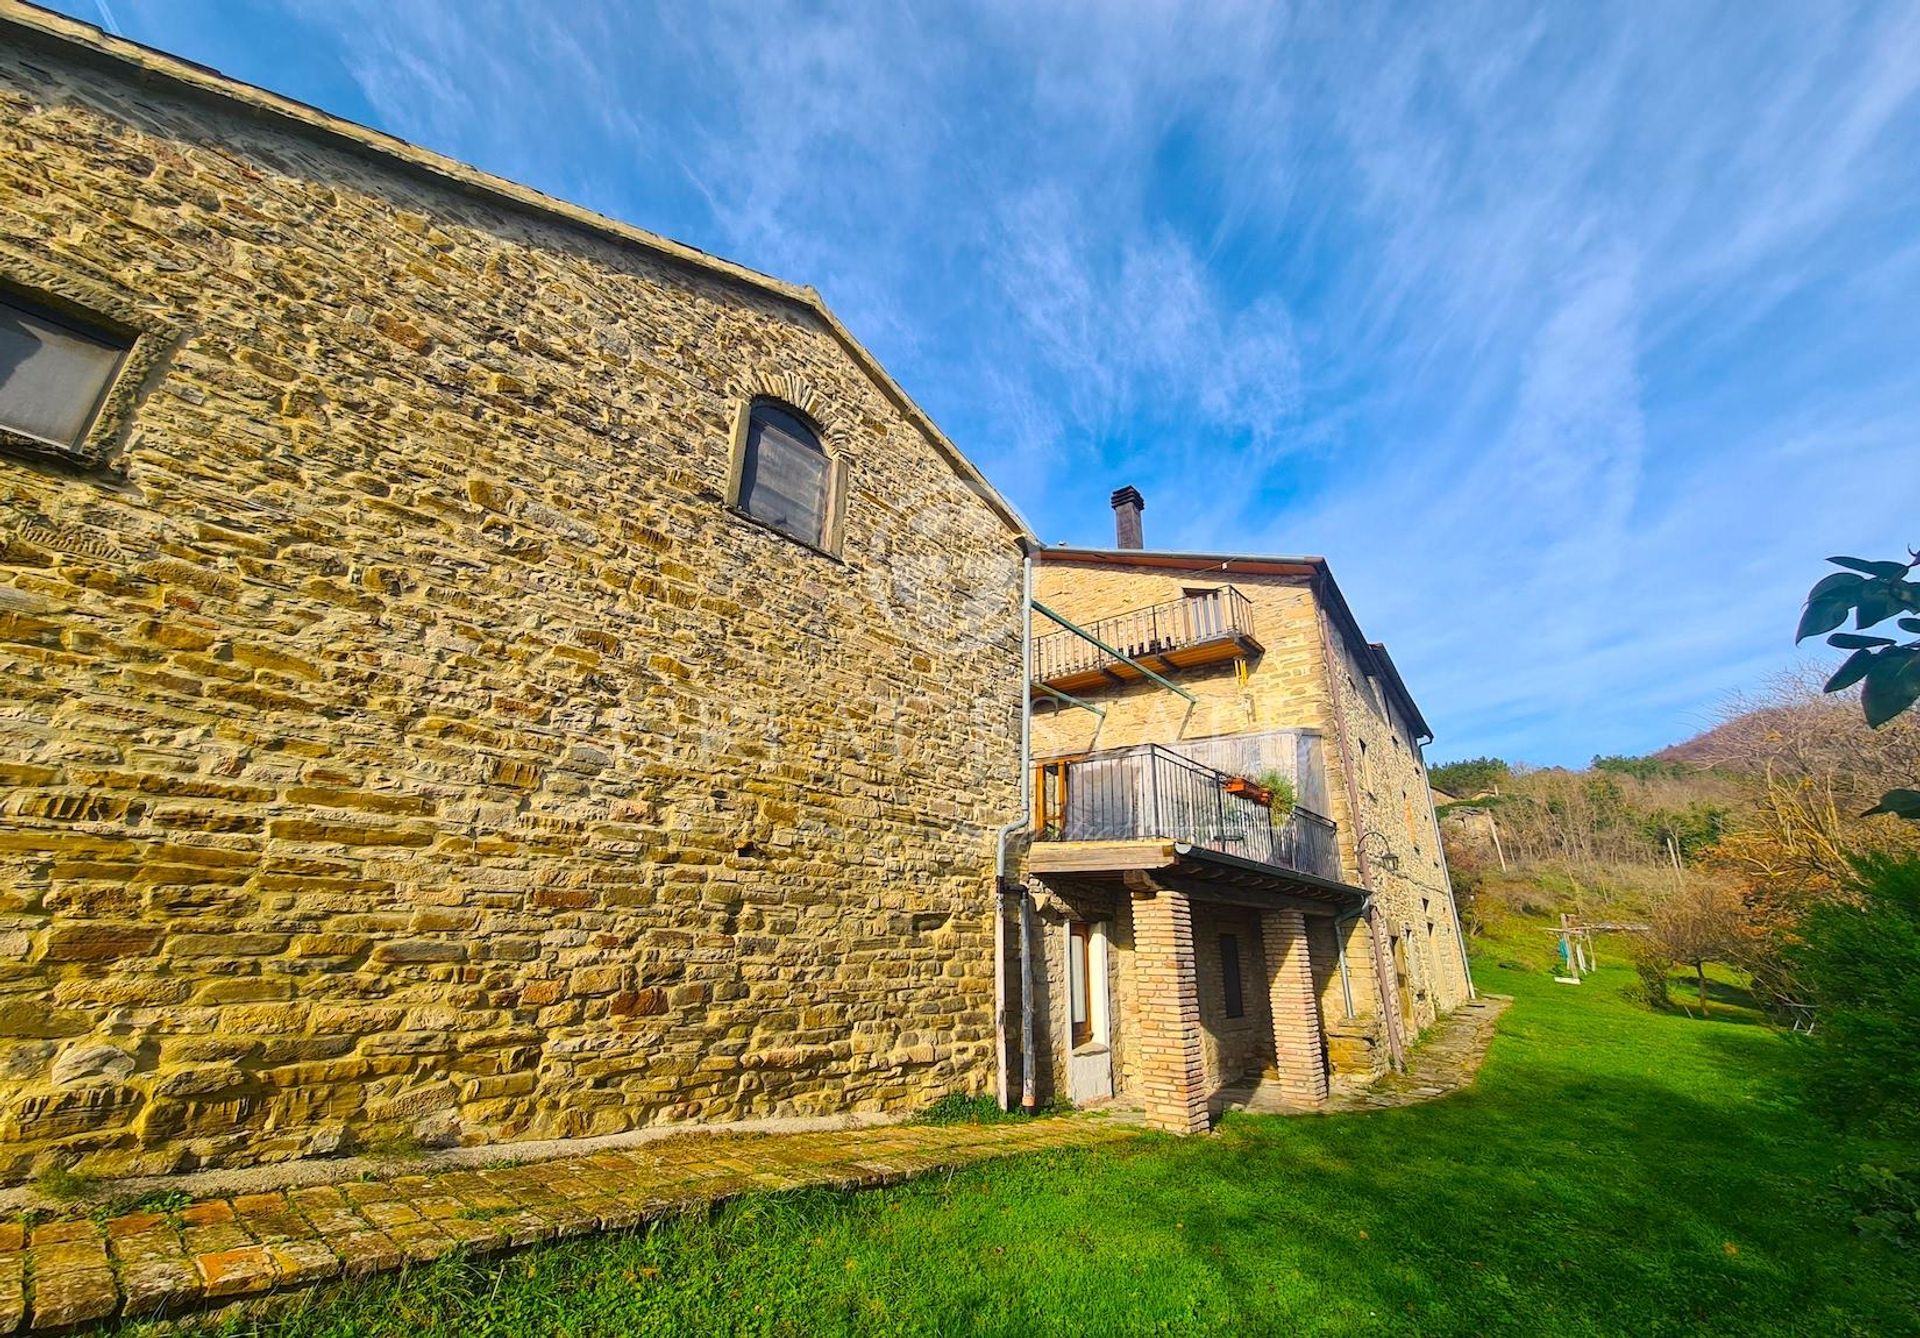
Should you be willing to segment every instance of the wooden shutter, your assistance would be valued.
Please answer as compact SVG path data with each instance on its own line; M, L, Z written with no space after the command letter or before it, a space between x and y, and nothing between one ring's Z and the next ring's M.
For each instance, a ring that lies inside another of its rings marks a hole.
M824 546L831 463L811 429L797 417L772 405L756 405L752 411L741 476L740 507L751 516L815 547Z

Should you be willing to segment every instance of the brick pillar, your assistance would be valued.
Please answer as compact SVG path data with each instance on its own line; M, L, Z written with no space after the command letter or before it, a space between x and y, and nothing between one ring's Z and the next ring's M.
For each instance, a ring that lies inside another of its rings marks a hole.
M1310 966L1304 915L1300 910L1266 910L1261 913L1262 934L1275 1046L1274 1063L1280 1090L1289 1101L1310 1106L1322 1105L1328 1097L1324 1034Z
M1150 896L1134 898L1135 963L1140 1065L1147 1122L1154 1127L1177 1133L1205 1132L1210 1126L1201 1037L1190 902L1185 893L1162 889Z

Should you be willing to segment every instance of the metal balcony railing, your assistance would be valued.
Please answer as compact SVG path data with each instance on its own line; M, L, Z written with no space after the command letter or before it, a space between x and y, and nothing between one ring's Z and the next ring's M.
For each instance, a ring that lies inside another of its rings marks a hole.
M1157 745L1146 745L1067 760L1043 762L1039 765L1040 841L1099 841L1153 838L1170 840L1334 881L1342 881L1334 822L1299 806L1278 819L1270 808L1227 788L1233 778Z
M1203 644L1253 636L1252 605L1245 595L1230 586L1102 619L1085 626L1094 637L1134 660ZM1110 655L1075 632L1065 630L1038 636L1033 643L1033 680L1047 682L1105 668L1114 662Z

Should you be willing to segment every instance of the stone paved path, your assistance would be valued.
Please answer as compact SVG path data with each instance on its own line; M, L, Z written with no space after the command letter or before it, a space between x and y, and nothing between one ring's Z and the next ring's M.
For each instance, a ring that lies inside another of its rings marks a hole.
M1042 1149L1096 1144L1134 1136L1137 1127L1084 1116L999 1125L889 1126L840 1131L750 1136L684 1135L617 1152L499 1167L417 1174L199 1201L176 1212L138 1212L109 1219L0 1224L0 1334L59 1327L116 1316L151 1316L430 1261L457 1248L480 1253L603 1230L631 1228L675 1210L748 1193L819 1185L860 1189L893 1183L925 1171Z
M1286 1103L1275 1089L1265 1084L1228 1093L1227 1108L1264 1113L1340 1113L1397 1107L1437 1099L1470 1084L1483 1061L1499 1019L1513 1000L1508 995L1483 995L1460 1006L1429 1030L1409 1055L1405 1071L1389 1073L1364 1088L1333 1094L1326 1106L1308 1110Z

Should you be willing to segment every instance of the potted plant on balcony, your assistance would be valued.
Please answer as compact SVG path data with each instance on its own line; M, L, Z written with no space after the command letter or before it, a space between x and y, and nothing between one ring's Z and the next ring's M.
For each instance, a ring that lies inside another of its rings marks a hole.
M1269 806L1272 801L1272 792L1258 781L1242 776L1231 776L1225 782L1223 787L1227 793L1244 797L1263 807Z
M1284 822L1290 817L1297 804L1297 795L1294 783L1290 777L1276 770L1269 770L1260 776L1258 784L1269 793L1268 806L1275 822Z
M1256 779L1238 776L1228 778L1223 787L1228 793L1242 796L1271 811L1276 821L1285 821L1291 814L1298 801L1292 779L1277 770L1269 770Z

